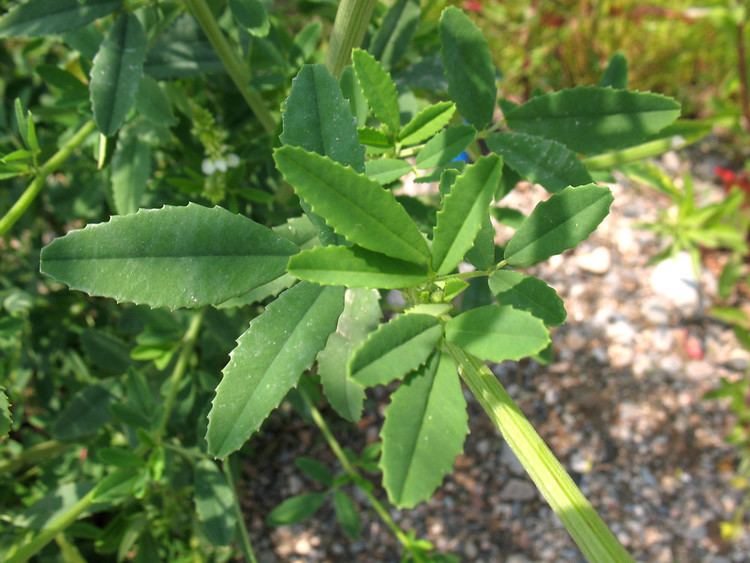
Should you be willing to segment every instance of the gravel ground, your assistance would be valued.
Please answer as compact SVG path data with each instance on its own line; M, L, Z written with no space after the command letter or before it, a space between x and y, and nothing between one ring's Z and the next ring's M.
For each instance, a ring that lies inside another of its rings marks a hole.
M567 306L569 321L554 333L555 361L548 367L529 362L495 365L495 372L625 546L640 561L748 561L750 533L731 544L721 540L719 522L729 518L742 497L729 484L737 461L733 450L722 441L732 422L722 402L701 399L723 377L738 378L749 363L729 329L704 314L715 292L716 276L705 268L697 290L679 281L678 264L656 267L646 264L660 248L652 234L637 229L637 222L653 220L669 201L625 180L611 187L616 195L611 214L594 234L576 250L546 262L533 272L557 289ZM582 561L582 556L477 404L469 398L471 431L453 472L430 502L408 511L391 511L398 523L467 562ZM297 455L313 456L335 467L335 463L316 431L287 410L271 416L262 435L254 440L254 453L244 472L244 502L251 517L250 530L261 561L399 561L398 545L360 496L364 536L356 542L346 538L335 523L332 506L326 504L314 518L298 525L269 529L262 518L285 497L316 489L292 463ZM370 395L359 430L342 423L332 424L339 439L354 450L376 439L387 397L377 392ZM523 186L502 203L528 211L545 194L539 187ZM683 165L673 153L662 160L666 169L673 173ZM718 187L698 182L707 197L719 197ZM713 167L703 162L697 177Z

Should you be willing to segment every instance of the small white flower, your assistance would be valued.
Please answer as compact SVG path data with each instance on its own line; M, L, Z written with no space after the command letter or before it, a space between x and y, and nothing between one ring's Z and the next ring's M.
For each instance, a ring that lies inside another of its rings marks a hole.
M227 171L227 163L224 159L220 158L213 161L214 166L217 171L223 173Z
M214 162L209 159L203 159L201 166L202 172L207 176L211 176L216 170Z
M226 161L229 168L234 168L240 165L240 158L234 153L229 153L231 154L227 155Z

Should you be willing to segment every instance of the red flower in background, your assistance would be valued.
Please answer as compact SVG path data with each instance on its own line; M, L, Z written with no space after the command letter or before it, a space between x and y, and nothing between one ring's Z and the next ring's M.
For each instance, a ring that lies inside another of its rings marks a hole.
M747 171L743 171L739 173L733 171L722 167L716 167L714 170L715 175L719 178L722 183L724 190L728 193L735 187L739 188L750 197L750 178Z
M468 11L481 12L481 0L465 0L463 4L463 8Z

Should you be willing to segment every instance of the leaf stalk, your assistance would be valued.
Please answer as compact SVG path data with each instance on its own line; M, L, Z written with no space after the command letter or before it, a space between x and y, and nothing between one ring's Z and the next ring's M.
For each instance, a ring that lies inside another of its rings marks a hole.
M632 558L609 529L523 413L491 371L479 360L455 345L445 343L446 348L458 364L460 375L489 417L501 433L545 499L559 518L586 558L593 562L632 562Z
M92 133L97 129L93 120L88 122L80 129L48 160L39 168L34 178L18 200L5 214L0 221L0 236L4 236L27 210L45 186L47 177L58 169L85 140Z
M315 405L312 399L304 387L300 386L298 390L305 404L310 412L311 418L322 434L329 447L341 465L345 472L360 489L383 522L387 526L402 545L412 556L417 563L422 560L421 554L413 549L412 543L408 537L393 520L389 512L371 491L369 482L351 463L320 412Z

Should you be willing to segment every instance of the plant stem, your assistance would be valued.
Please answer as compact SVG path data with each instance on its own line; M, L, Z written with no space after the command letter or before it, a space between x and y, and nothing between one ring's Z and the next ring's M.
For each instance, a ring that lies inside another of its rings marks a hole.
M320 412L304 387L300 386L298 390L302 398L309 410L314 423L321 432L328 445L338 460L345 472L360 489L367 498L372 507L406 550L410 552L417 562L421 558L419 554L413 550L409 539L394 521L387 510L370 490L370 484L351 463Z
M45 461L59 456L72 447L72 444L65 443L54 440L49 440L35 445L23 451L16 457L4 461L0 461L0 474L12 474L30 465L37 465Z
M594 562L629 562L633 560L602 520L525 416L492 372L479 360L455 345L446 342L446 347L457 363L462 378L513 451L535 484L588 560Z
M698 141L710 132L710 122L701 122L706 124L706 129L688 133L684 136L675 135L675 136L657 139L632 147L608 152L583 159L583 163L589 171L606 170L619 165L640 161L644 159L662 154L670 150L680 149ZM714 120L713 123L718 124L723 123L723 120Z
M273 135L276 129L276 121L268 109L259 93L250 86L250 73L243 61L238 58L235 51L221 30L206 0L185 0L186 4L203 30L223 64L230 77L250 108L267 133Z
M750 131L750 97L748 80L744 28L746 23L745 20L746 14L742 21L738 22L736 28L737 65L741 100L741 109L743 117L743 125L746 131Z
M23 563L29 559L41 550L60 533L73 523L94 502L96 487L95 487L65 512L50 523L27 543L16 549L11 549L5 556L6 563Z
M46 162L39 168L34 178L18 200L5 214L0 221L0 236L5 235L26 211L45 185L47 177L63 164L71 155L75 149L79 147L96 128L94 121L89 121L78 131Z
M377 0L341 0L339 4L331 34L329 47L326 60L326 67L337 79L350 61L352 49L361 45Z
M205 312L205 308L195 313L192 318L188 329L183 338L183 344L181 350L170 377L169 387L160 424L155 434L154 438L157 443L160 442L166 430L180 386L180 382L185 372L196 342Z
M227 457L222 464L222 467L227 481L233 492L234 509L238 520L238 526L242 542L242 548L245 559L248 563L257 563L245 522L240 503L239 497L233 475L230 461L231 457Z

